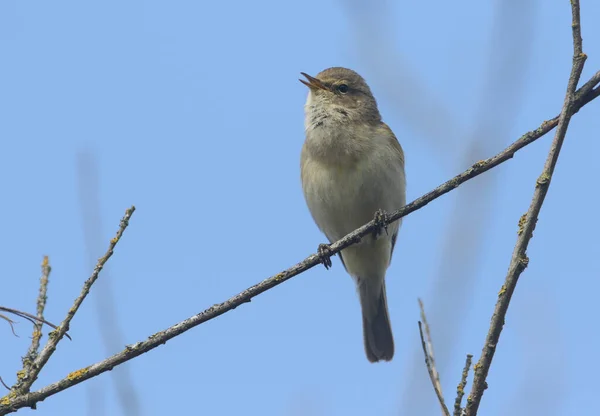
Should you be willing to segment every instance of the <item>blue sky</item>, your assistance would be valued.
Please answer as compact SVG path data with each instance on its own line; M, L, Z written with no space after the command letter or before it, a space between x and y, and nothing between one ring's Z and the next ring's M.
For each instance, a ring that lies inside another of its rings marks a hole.
M60 323L116 230L126 207L138 207L107 268L71 325L72 342L63 341L33 388L40 388L229 297L308 256L325 240L311 220L299 186L299 153L304 139L303 112L307 89L297 81L301 70L313 75L330 66L352 67L366 78L378 100L383 118L394 129L406 152L409 201L414 199L481 159L490 156L560 111L572 59L569 1L422 2L310 1L217 2L183 1L26 2L7 0L0 3L0 182L3 196L0 211L0 305L34 312L42 257L49 254L52 267L46 318ZM496 298L510 260L519 218L527 209L553 135L549 135L518 153L512 160L406 217L386 281L397 354L390 364L370 365L364 356L359 306L354 287L336 257L333 269L315 268L115 370L45 400L34 414L89 415L124 414L118 393L130 378L143 415L181 414L354 415L440 414L428 380L418 338L418 296L425 300L445 395L452 402L467 352L479 357ZM593 415L599 365L589 354L600 349L596 308L600 271L595 181L600 129L599 102L593 102L574 117L528 253L531 260L516 289L480 410L485 415ZM583 50L589 55L582 82L600 68L600 2L582 1ZM20 319L17 339L3 327L0 376L11 385L30 340L30 325Z

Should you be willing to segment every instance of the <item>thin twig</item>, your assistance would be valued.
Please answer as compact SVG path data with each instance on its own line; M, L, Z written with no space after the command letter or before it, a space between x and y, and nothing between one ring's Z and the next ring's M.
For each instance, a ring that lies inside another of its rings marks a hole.
M0 382L6 389L10 390L10 388L3 380L1 376L0 378Z
M419 303L421 310L421 317L423 322L419 321L418 324L420 337L426 365L430 379L444 415L446 416L450 416L450 413L444 399L438 372L436 368L429 328L426 318L422 301L419 298ZM427 338L427 342L425 339L422 326L425 326L425 331Z
M11 308L0 306L0 311L2 311L10 313L27 320L33 324L40 322L49 326L54 329L58 328L57 326L51 323L44 319L40 319L36 316L23 311ZM9 318L3 315L0 315L4 319L8 321L12 325L16 322L9 319ZM65 334L67 338L71 339L69 335ZM18 336L14 331L13 329L13 333Z
M66 378L46 386L37 391L0 399L0 416L13 412L24 407L30 407L50 396L112 369L165 343L175 337L203 323L213 319L249 301L256 296L319 264L322 258L314 253L299 263L284 271L264 280L229 299L151 336L146 340L127 347L122 351L97 363L71 373ZM543 123L539 128L524 135L497 155L473 165L472 167L407 205L389 215L384 223L389 224L423 207L432 201L449 192L465 182L491 169L512 158L516 152L548 133L558 124L558 116ZM359 241L361 237L371 233L383 224L371 221L330 246L331 252L336 253ZM598 96L598 91L593 89L600 81L600 70L577 92L574 107L577 111Z
M0 319L2 319L6 321L9 325L14 336L17 337L18 337L17 333L15 331L14 327L15 321L14 321L7 316L6 315L0 314Z
M133 205L126 212L120 223L120 227L115 236L110 242L109 247L104 256L99 259L95 268L90 278L85 282L81 292L68 312L66 317L58 328L54 331L50 333L48 341L40 353L31 365L31 371L19 378L13 389L19 396L28 393L31 386L37 378L41 370L55 350L57 345L69 329L70 323L82 303L89 293L91 288L105 264L112 255L115 247L119 241L128 225L135 208Z
M421 327L421 323L419 323L419 327L423 349L425 355L427 368L435 391L443 411L445 415L450 416L450 414L444 400L442 388L438 371L436 365L432 339L429 325L426 316L423 302L419 297L418 301L420 309L421 320L425 330L426 344L425 344Z
M439 374L437 371L435 363L435 357L430 329L426 316L425 312L424 305L421 299L419 297L418 301L420 309L420 314L423 325L425 329L425 333L427 344L427 348L429 352L431 364L432 364L432 368L434 372L436 384L439 386L440 393L442 391L440 382L439 378Z
M466 358L465 366L464 366L460 381L457 387L457 396L455 400L453 416L461 416L462 412L462 400L465 393L465 387L466 387L469 370L471 366L473 354L468 354Z
M475 365L473 385L467 401L465 416L476 416L484 390L487 386L486 380L503 326L510 301L520 275L528 265L529 260L526 254L527 248L537 222L540 210L546 196L571 117L574 111L575 92L587 56L582 51L582 40L581 36L579 0L571 0L572 14L573 51L573 63L565 97L563 108L559 117L558 126L545 164L541 175L537 180L532 200L529 209L519 222L518 238L512 256L505 282L500 291L491 322L479 362Z
M42 333L42 320L44 319L44 312L47 299L47 288L49 281L49 276L51 271L48 256L44 256L41 266L42 272L40 279L40 286L37 301L37 317L40 321L34 323L33 328L32 341L29 349L25 357L23 357L23 370L29 372L32 364L37 357Z

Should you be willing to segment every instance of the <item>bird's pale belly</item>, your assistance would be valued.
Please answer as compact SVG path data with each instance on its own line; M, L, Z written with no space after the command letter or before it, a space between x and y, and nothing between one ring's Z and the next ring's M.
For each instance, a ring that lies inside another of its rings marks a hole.
M379 172L366 169L359 165L349 169L332 167L325 168L321 165L318 169L311 169L311 178L305 178L304 191L309 208L318 226L332 242L339 239L373 219L375 212L381 209L389 212L400 207L403 202L402 195L393 196L389 193L394 193L395 189L389 186L389 179Z

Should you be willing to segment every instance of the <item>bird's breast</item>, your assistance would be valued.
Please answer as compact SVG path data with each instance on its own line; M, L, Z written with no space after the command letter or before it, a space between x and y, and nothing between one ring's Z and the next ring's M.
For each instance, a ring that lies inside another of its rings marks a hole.
M337 240L371 220L378 209L389 211L399 208L404 202L403 189L397 189L397 185L404 179L399 173L382 168L382 163L373 163L372 156L366 156L351 162L334 164L325 162L321 159L310 156L305 148L302 160L302 182L305 198L310 211L319 228L333 241Z

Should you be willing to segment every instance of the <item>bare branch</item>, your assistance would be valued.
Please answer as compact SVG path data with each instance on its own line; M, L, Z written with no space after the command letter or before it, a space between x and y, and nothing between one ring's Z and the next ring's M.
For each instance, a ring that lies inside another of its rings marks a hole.
M423 352L425 357L425 361L429 376L433 386L442 410L442 413L446 416L450 416L450 413L445 403L438 372L436 368L433 347L430 330L426 317L423 303L421 299L418 299L421 313L421 321L418 322L419 330ZM427 342L424 337L422 326L424 325Z
M48 256L44 256L41 266L42 271L42 275L40 279L40 286L37 301L37 317L40 321L35 322L33 327L32 341L28 352L24 358L23 356L23 371L30 372L32 363L37 357L40 344L40 340L42 335L42 322L44 318L44 312L47 299L47 288L49 281L49 276L51 271Z
M100 175L97 158L95 152L89 149L77 153L77 167L78 188L84 240L87 253L89 268L94 267L96 260L95 256L102 251L104 242L102 237L103 219L100 210ZM120 350L126 343L113 288L113 280L107 265L103 270L103 279L95 285L95 305L100 333L106 357ZM137 416L142 414L141 401L131 375L131 368L124 366L117 371L111 372L112 385L117 396L121 409L122 414L130 416ZM97 414L102 414L102 412L93 412ZM102 386L96 386L97 390Z
M576 100L576 89L587 57L582 51L582 40L581 36L579 0L571 0L572 12L573 51L573 63L569 79L563 107L558 121L558 125L553 142L541 175L537 180L530 208L525 215L520 218L519 225L518 238L512 256L505 282L500 291L491 322L479 362L475 365L473 385L467 401L465 416L476 416L484 390L487 386L486 380L503 326L510 301L520 275L528 265L529 260L526 254L528 244L532 237L538 218L540 210L546 196L570 120L573 114Z
M68 330L71 321L82 303L89 293L92 286L97 279L101 270L112 255L116 244L118 243L129 223L131 216L135 210L134 205L126 211L126 212L120 223L120 227L115 236L110 242L109 247L104 256L99 259L95 268L90 278L86 281L80 294L76 299L73 306L69 310L66 317L58 328L54 331L50 333L48 341L38 356L31 365L31 371L28 373L20 373L23 377L19 377L13 391L20 395L27 393L37 378L41 370L55 350L58 344Z
M469 370L471 366L473 354L468 354L466 358L465 366L464 366L462 374L461 379L457 387L457 396L455 400L453 416L461 416L462 412L462 399L465 393L465 387L466 387Z
M213 319L245 303L250 302L252 298L321 263L321 256L313 254L301 262L284 271L264 280L227 300L151 336L146 340L127 347L122 351L102 361L71 373L61 380L44 387L37 391L24 394L10 395L0 399L0 416L13 412L24 407L30 407L50 396L112 369L117 366L157 347L200 324ZM371 221L330 246L331 253L336 253L357 242L364 236L371 233L384 224L389 224L423 207L432 201L449 192L465 182L501 164L513 157L516 152L540 138L557 126L559 120L558 116L545 122L535 130L528 132L497 155L475 164L464 172L456 176L435 189L387 216L386 220L382 222ZM573 114L600 94L594 87L600 82L600 70L576 93L572 111ZM94 270L96 278L100 270ZM76 304L77 308L81 302L78 298ZM133 208L127 212L130 217ZM60 329L64 330L64 322Z

